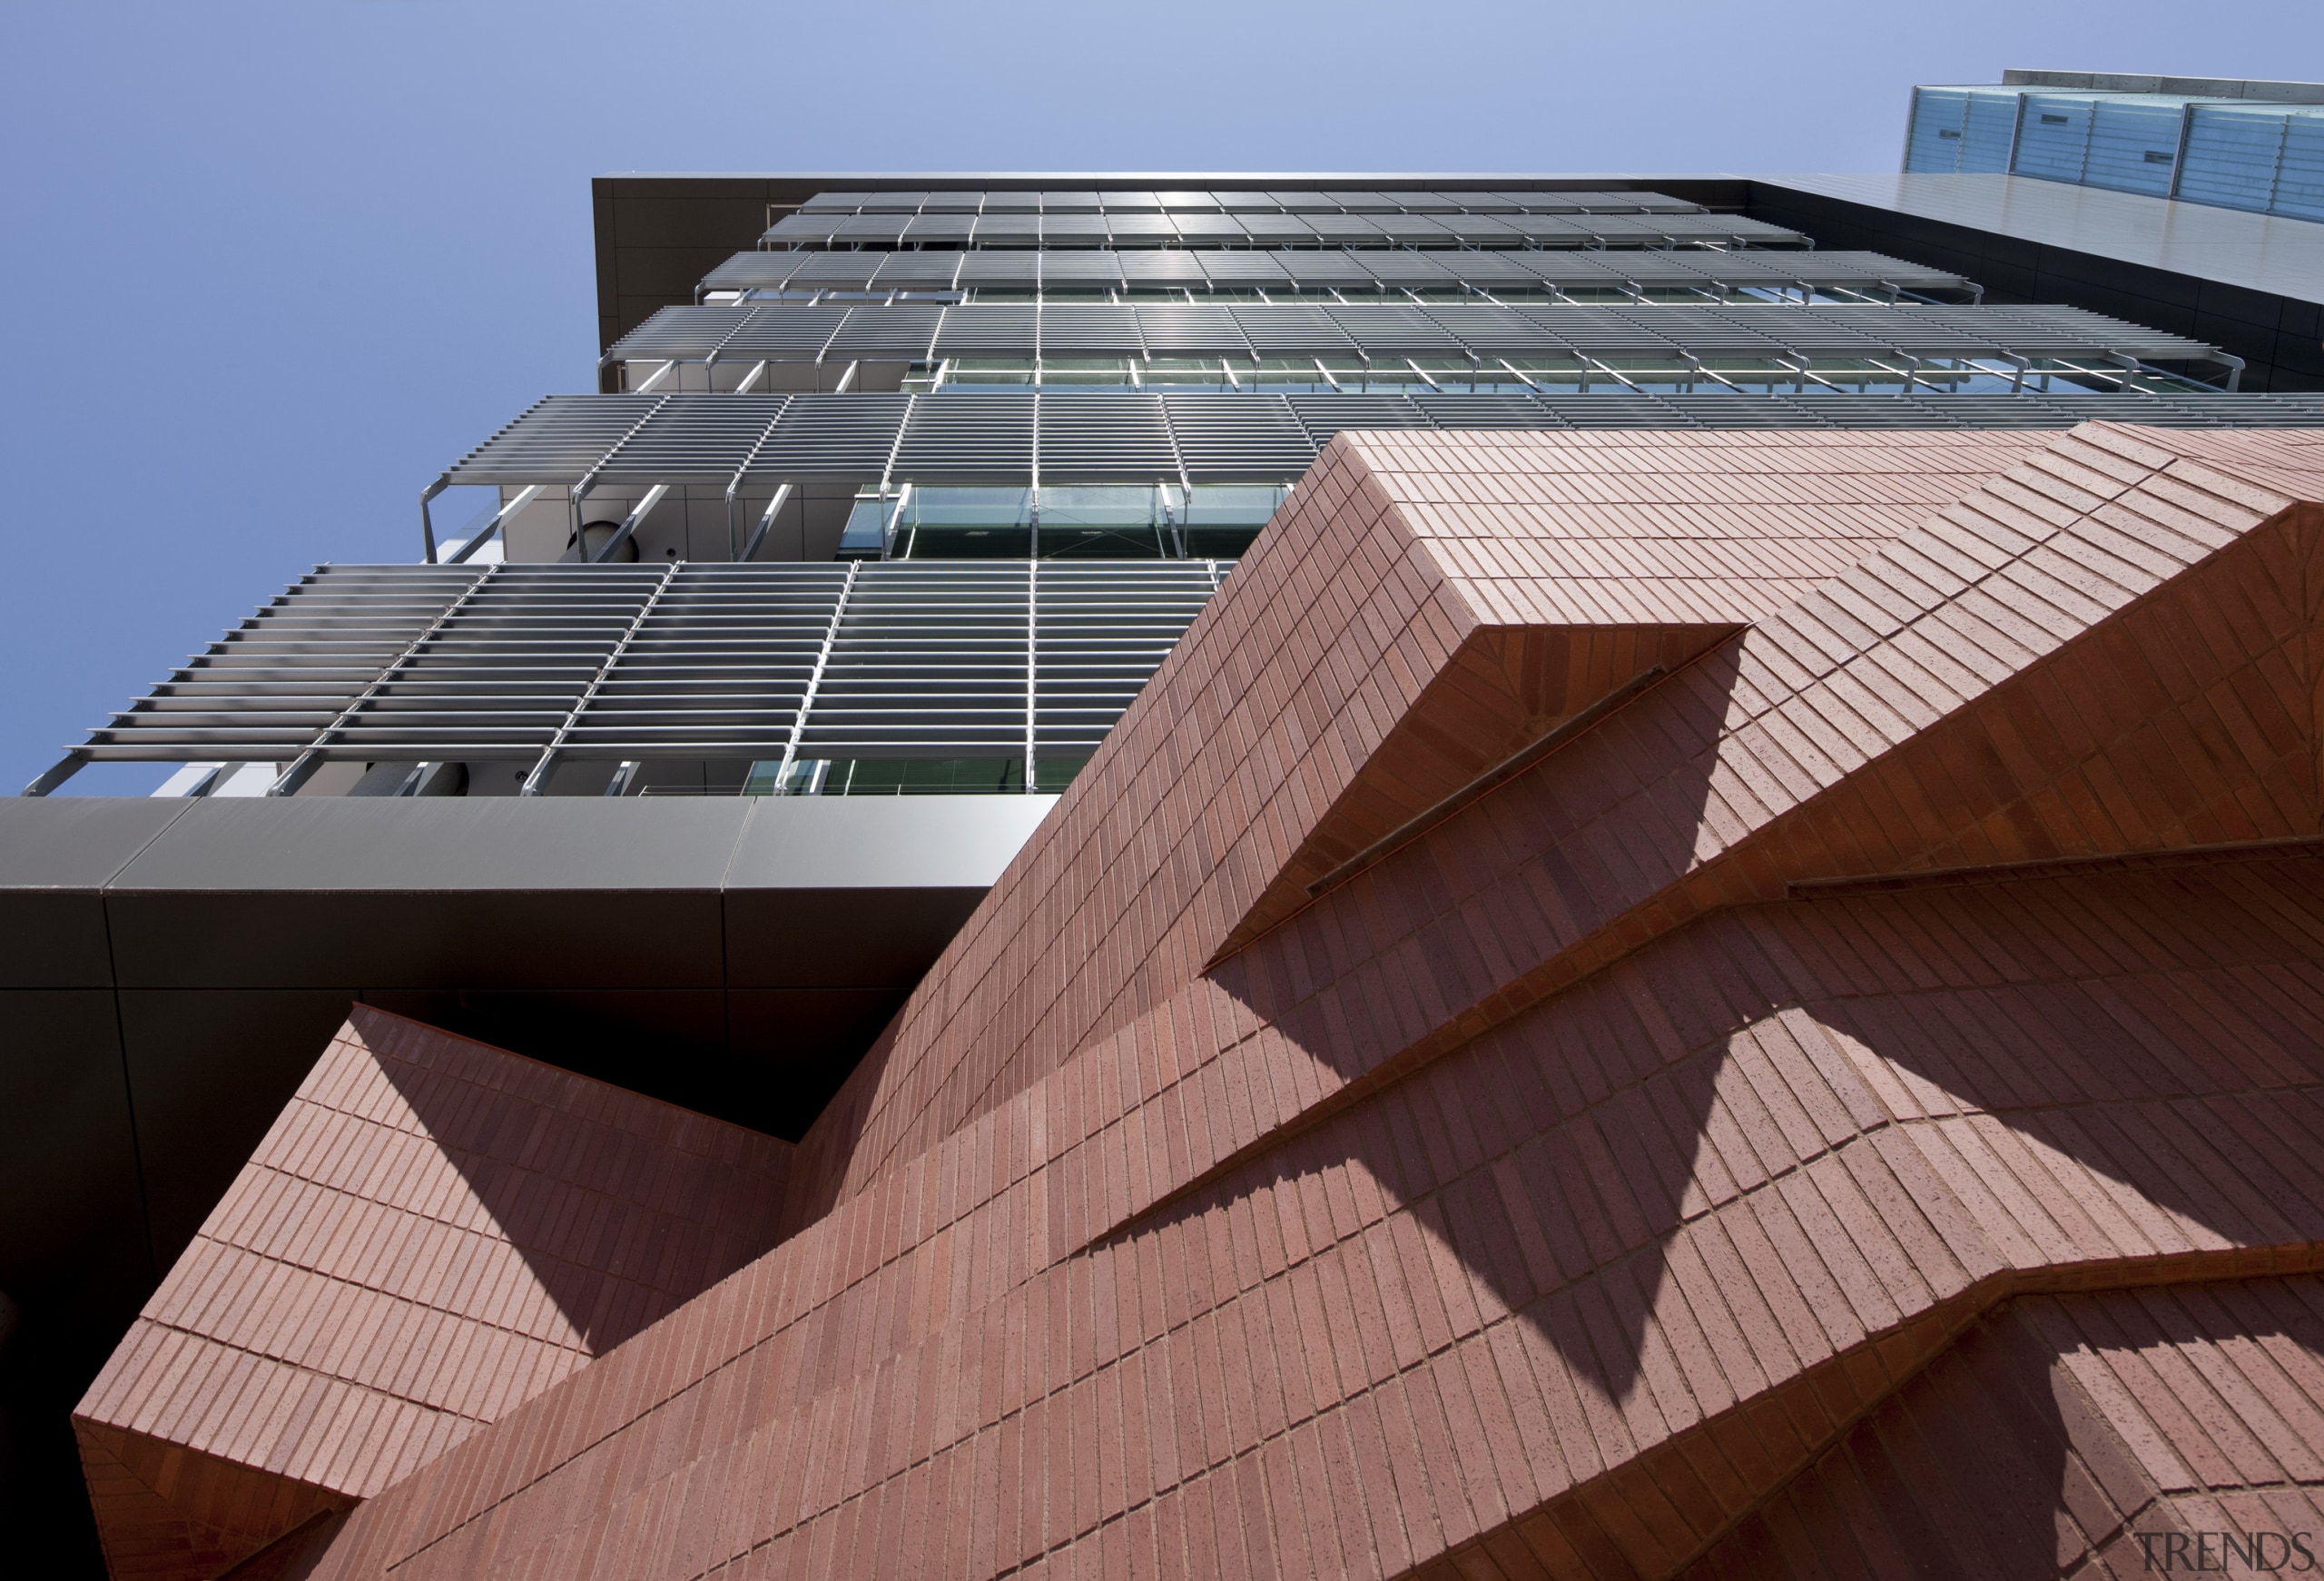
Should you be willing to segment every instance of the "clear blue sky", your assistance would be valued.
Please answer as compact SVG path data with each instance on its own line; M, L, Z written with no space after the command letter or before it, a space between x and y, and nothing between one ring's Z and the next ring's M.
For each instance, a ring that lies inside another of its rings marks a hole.
M0 279L16 346L0 397L7 509L0 792L11 793L92 726L313 562L413 558L418 492L444 465L544 391L588 390L596 351L588 178L616 170L1422 169L1512 172L1876 171L1896 168L1910 84L1995 80L2004 65L2324 79L2324 5L2302 3L1759 4L1337 4L1010 5L459 4L424 0L128 5L0 0L0 144L6 219ZM73 789L146 789L161 776L145 769L84 774Z

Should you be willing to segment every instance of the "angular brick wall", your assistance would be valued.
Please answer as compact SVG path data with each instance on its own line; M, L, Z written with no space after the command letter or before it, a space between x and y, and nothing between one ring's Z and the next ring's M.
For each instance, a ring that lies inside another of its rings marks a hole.
M320 1513L349 1508L609 1349L771 1246L791 1149L785 1143L359 1005L76 1410L75 1426L110 1565L115 1576L212 1576Z
M2089 428L2066 435L1340 437L803 1143L774 1250L364 1503L310 1567L316 1576L1059 1575L1649 1576L1783 1573L1758 1533L1797 1506L1836 1556L1855 1437L1979 1370L1993 1337L2078 1301L2196 1300L2221 1280L2308 1290L2324 1250L2324 860L2318 776L2324 438ZM2019 1531L2081 1508L2070 1566L2141 1510L2083 1497L2103 1434L2011 1481ZM1529 768L1333 873L1494 753L1618 692L1620 702ZM2247 1302L2207 1335L2222 1358L2275 1347L2286 1425L2324 1414L2316 1372L2257 1328ZM2298 1429L2270 1440L2283 1480L2155 1482L2156 1498L2295 1487Z
M2303 1277L2017 1300L1883 1405L1687 1574L1690 1581L1927 1573L1999 1577L2105 1575L2309 1573L2324 1556L2324 1280Z

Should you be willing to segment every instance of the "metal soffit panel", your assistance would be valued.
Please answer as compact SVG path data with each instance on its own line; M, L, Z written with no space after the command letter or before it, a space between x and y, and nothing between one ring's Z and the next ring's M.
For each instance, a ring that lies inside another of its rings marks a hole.
M608 361L921 361L958 356L1202 355L1502 353L1566 347L1583 353L1626 351L1639 345L1690 351L1754 349L1928 355L2127 355L2144 360L2204 360L2215 354L2208 344L2068 306L1806 305L1758 302L1744 304L1534 305L1454 304L984 305L865 304L844 310L825 326L827 310L793 304L667 306L613 347ZM787 321L810 314L815 321L794 331Z
M285 761L637 761L659 757L1023 756L1030 727L1034 748L1092 748L1215 592L1227 562L1184 561L487 567L328 566L316 568L90 737L84 751L94 759Z
M583 481L756 483L763 491L782 481L1031 481L1036 455L1052 481L1068 463L1084 477L1171 479L1165 453L1176 453L1192 480L1285 480L1304 470L1330 432L1364 426L1713 428L1769 426L1819 428L2068 426L2089 416L2165 426L2324 426L2324 405L2312 396L2093 394L1939 395L1541 394L1401 396L1047 391L1034 393L805 394L788 397L567 395L547 398L450 469L449 483L565 486ZM779 415L687 435L675 409L730 411L750 401ZM1364 422L1344 412L1427 412L1425 421ZM658 426L636 432L644 409L665 402L668 442ZM1112 460L1098 456L1105 432L1136 446ZM1669 350L1640 331L1624 350Z

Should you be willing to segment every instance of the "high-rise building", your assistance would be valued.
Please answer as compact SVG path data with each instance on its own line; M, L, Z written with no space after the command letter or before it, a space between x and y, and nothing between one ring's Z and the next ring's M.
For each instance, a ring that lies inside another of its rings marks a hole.
M1915 87L1903 168L1907 173L2005 173L2309 221L2324 221L2324 84L2147 77L2102 74L2012 70L2000 86Z
M317 567L63 756L0 822L0 909L14 941L0 1276L23 1324L1 1353L28 1488L84 1482L115 1577L1120 1574L1633 1576L2054 1572L2324 1540L2324 1191L2306 1141L2324 1128L2324 404L2312 390L2324 224L2202 211L2291 237L2267 258L1970 222L1959 173L1892 183L1433 176L609 177L597 183L600 388L543 398L428 485L412 564ZM73 773L98 759L179 766L152 798L71 797Z

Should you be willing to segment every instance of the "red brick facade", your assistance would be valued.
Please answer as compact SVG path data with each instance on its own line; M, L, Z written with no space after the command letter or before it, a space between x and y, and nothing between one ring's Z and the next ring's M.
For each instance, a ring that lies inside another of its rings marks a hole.
M772 1250L553 1381L508 1385L444 1445L334 1428L333 1463L395 1464L347 1496L261 1559L316 1576L1751 1576L2132 1574L2206 1534L2324 1534L2324 854L2319 717L2324 704L2324 443L2300 434L2091 428L2063 437L1923 433L1343 435L1324 457L787 1163L703 1181L764 1205ZM207 1440L178 1426L226 1409L147 1362L133 1334L84 1416L241 1465L260 1464L258 1439Z

